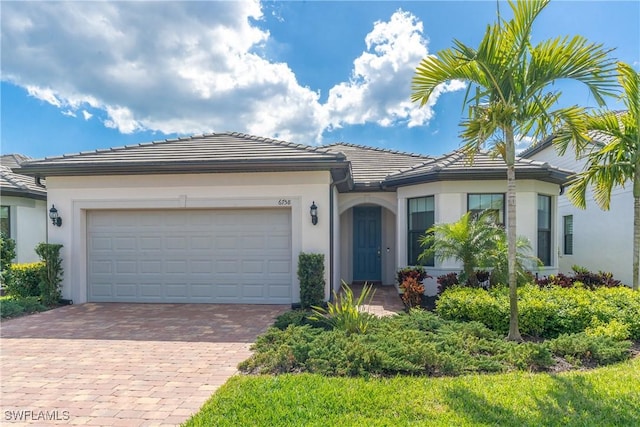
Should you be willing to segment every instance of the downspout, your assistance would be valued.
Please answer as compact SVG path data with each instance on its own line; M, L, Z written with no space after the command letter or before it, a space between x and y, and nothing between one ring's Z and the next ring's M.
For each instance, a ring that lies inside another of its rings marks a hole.
M330 211L330 243L329 266L330 273L329 278L330 291L329 294L329 301L333 303L334 287L334 220L334 203L333 190L337 185L345 182L349 179L350 175L346 174L345 178L335 181L330 184L329 195L329 199L330 203L329 207Z

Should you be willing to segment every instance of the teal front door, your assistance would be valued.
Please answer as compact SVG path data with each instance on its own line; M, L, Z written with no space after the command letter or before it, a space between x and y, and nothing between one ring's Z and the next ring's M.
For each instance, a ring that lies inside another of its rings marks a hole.
M381 281L381 207L353 207L353 246L354 250L353 259L353 267L354 271L353 276L353 281Z

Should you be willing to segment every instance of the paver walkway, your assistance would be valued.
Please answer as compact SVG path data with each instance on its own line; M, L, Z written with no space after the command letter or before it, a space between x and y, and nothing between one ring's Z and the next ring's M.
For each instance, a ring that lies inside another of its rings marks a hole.
M2 322L0 326L0 424L10 426L32 426L62 424L79 425L124 426L178 425L198 410L217 388L236 372L236 365L250 356L250 343L272 323L275 317L290 308L286 306L253 305L88 303L58 309ZM388 315L402 310L403 306L394 287L377 286L373 302L365 308L376 315Z
M258 334L262 333L277 315L287 310L289 306L184 304L89 304L76 305L2 322L0 329L0 425L26 425L30 426L59 424L117 426L178 425L199 409L215 390L236 372L236 364L250 356L249 347Z

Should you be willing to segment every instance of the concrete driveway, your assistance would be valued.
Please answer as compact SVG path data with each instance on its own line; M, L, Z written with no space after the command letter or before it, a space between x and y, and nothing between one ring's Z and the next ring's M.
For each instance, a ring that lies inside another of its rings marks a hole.
M59 424L117 426L179 425L200 408L216 389L235 373L237 364L250 356L249 347L256 337L265 330L277 315L287 310L289 306L188 304L149 304L90 303L64 307L47 312L2 322L0 348L1 374L0 425L46 425Z

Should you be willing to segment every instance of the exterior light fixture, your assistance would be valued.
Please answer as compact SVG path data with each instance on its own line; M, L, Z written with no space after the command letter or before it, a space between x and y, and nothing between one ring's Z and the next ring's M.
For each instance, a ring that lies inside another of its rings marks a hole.
M314 226L315 225L318 223L318 208L315 203L315 201L313 201L311 207L310 205L310 209L311 221Z
M51 208L49 211L49 217L51 220L53 225L59 227L60 227L62 223L62 219L59 217L58 212L54 205L53 204Z

